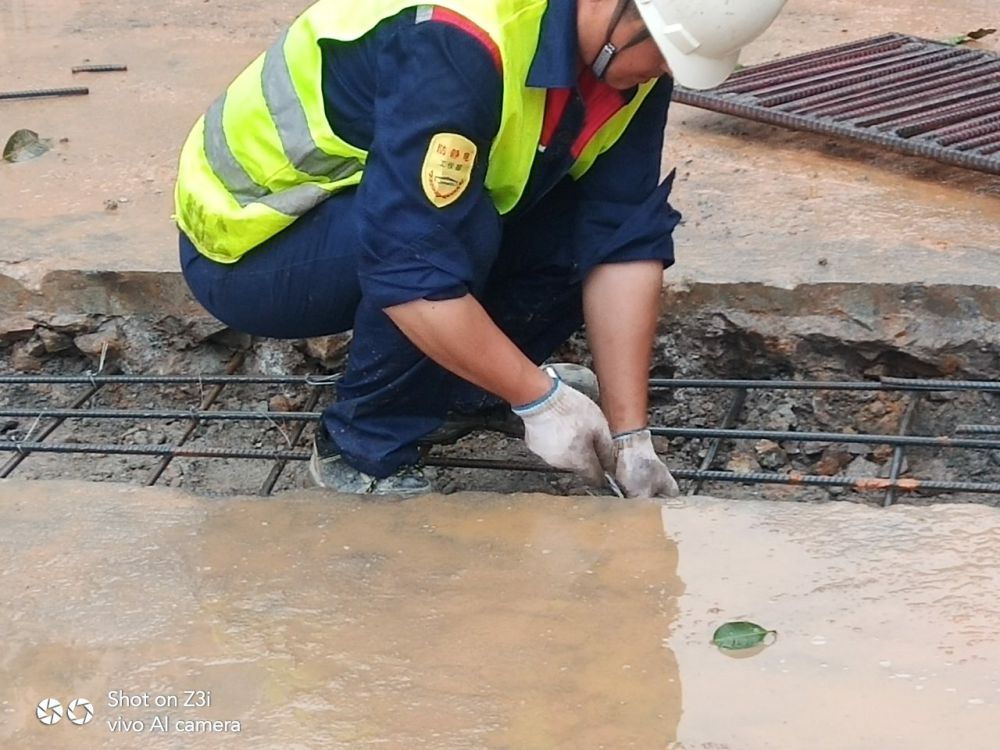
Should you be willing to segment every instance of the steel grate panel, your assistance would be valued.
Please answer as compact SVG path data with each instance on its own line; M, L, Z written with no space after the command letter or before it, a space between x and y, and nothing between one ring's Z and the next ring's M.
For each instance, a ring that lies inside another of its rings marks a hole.
M969 49L895 33L743 68L715 90L699 91L675 87L674 100L685 104L784 127L851 138L897 151L992 174L1000 174L1000 56L986 51Z

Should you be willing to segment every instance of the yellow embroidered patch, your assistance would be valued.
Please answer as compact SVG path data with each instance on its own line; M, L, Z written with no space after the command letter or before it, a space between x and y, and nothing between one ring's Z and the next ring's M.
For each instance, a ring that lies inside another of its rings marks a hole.
M435 207L442 208L455 202L465 191L469 185L477 151L476 145L466 137L452 133L438 133L432 138L425 157L422 170L422 185L426 196Z

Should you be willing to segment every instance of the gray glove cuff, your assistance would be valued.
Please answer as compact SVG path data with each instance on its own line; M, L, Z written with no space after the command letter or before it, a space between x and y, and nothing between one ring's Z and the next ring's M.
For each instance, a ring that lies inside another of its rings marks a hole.
M648 427L619 433L613 436L614 447L619 450L634 446L651 440L651 433Z

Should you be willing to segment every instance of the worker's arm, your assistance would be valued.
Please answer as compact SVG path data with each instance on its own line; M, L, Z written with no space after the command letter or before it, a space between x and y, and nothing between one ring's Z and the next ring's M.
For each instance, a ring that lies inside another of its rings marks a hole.
M443 367L489 392L494 393L514 405L525 404L543 398L552 387L552 379L526 357L494 323L477 300L469 294L459 298L436 301L422 299L387 308L386 312L399 329L424 353Z
M601 389L601 401L613 435L614 477L628 496L675 496L679 488L666 466L656 455L648 428L648 377L657 321L662 280L662 263L657 260L600 265L592 271L584 283L584 311L589 341Z
M602 482L605 472L613 469L611 434L601 409L584 395L553 379L529 360L492 321L478 302L470 295L441 301L417 300L386 308L385 312L410 340L428 356L450 371L507 400L525 423L525 442L527 447L551 465L584 475L596 484Z

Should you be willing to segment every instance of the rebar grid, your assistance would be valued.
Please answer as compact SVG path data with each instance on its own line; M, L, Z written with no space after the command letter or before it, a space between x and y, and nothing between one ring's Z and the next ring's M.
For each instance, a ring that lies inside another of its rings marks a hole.
M674 439L710 441L698 469L672 468L676 478L690 481L689 494L700 492L704 481L832 487L884 493L883 506L893 505L899 492L958 492L1000 494L1000 482L962 482L929 478L902 477L905 448L914 446L947 449L1000 450L1000 428L989 425L959 425L952 435L910 435L918 403L927 392L1000 392L1000 381L883 378L879 381L819 381L722 379L651 379L651 391L690 389L731 390L735 393L718 428L688 428L651 425L652 434ZM334 396L326 387L335 383L339 376L250 376L233 374L244 364L239 354L229 363L226 374L144 376L83 374L78 376L0 375L0 386L83 385L88 387L66 407L48 405L0 407L0 417L33 419L33 426L23 438L0 440L0 451L13 454L0 470L0 477L7 477L32 454L122 455L160 458L145 484L155 485L173 459L218 458L275 461L258 494L270 495L287 462L308 460L311 452L299 447L309 423L318 421L322 412L314 410L323 395ZM904 392L910 395L896 435L759 429L738 426L748 393L762 391ZM833 444L885 445L895 448L887 478L811 475L798 472L748 472L720 471L712 468L723 442L735 440L769 440L781 443L817 441ZM141 423L157 420L189 421L186 431L171 445L46 442L66 421L82 419L101 421L126 420ZM198 384L201 395L197 409L87 408L94 396L112 386L143 388ZM287 444L283 449L212 446L190 447L185 445L202 424L210 421L262 423L279 428ZM225 386L264 385L308 389L302 411L220 410L212 409ZM540 463L468 458L431 454L424 459L429 466L505 471L559 472ZM293 424L290 436L280 425Z

